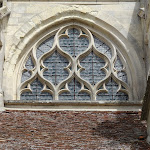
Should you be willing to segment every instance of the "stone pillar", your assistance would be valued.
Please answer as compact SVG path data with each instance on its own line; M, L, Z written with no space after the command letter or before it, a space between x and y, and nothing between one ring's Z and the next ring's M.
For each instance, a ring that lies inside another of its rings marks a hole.
M148 5L147 20L147 45L148 43L147 49L149 52L150 54L150 0L149 1ZM150 144L150 105L149 106L149 110L148 108L149 112L147 119L147 135L148 135L147 139L147 143ZM148 76L150 77L150 66L149 64ZM148 61L150 65L150 55L149 57L149 60ZM150 96L148 100L149 102L150 103ZM150 90L149 88L149 92L150 94Z
M147 122L147 142L150 146L150 110L148 115Z
M4 55L4 50L1 40L0 43L0 111L4 109L3 95L2 85L3 71ZM1 36L0 41L2 38ZM0 23L1 25L3 24L1 23Z
M6 6L6 2L8 1L5 0L0 0L0 2L2 2L3 3L1 8L0 9L0 111L4 111L5 110L4 107L4 97L3 86L2 88L3 84L3 66L4 62L5 48L5 33L7 25L8 17L8 16L10 13L7 8Z
M145 53L145 61L146 59L145 65L146 63L147 76L148 80L147 81L147 85L146 92L144 98L142 110L142 114L141 118L142 120L146 120L147 122L147 143L150 144L150 0L141 0L141 10L139 14L140 17L140 14L142 19L143 36L143 46Z
M147 4L146 8L147 6L146 13L147 15L146 18L147 16L146 21L146 32L147 46L147 50L149 53L150 54L150 0L148 0L146 6ZM147 135L148 135L147 139L147 143L150 144L150 104L149 106L149 110L148 108L149 111L147 119ZM148 72L148 76L150 76L150 66L149 64ZM148 61L149 63L150 65L150 55L149 57ZM149 103L150 103L150 96L148 99ZM149 88L149 92L150 94L150 90Z
M148 67L147 65L148 69L148 76L150 76L150 0L148 0L146 4L146 13L145 11L146 15L145 28L145 40L146 48L148 55L147 61Z

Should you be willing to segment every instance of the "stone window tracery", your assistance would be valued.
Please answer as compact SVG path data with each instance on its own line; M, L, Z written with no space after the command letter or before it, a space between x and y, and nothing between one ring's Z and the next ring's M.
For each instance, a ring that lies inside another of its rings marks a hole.
M110 101L119 100L129 100L129 85L126 71L126 67L122 60L124 60L122 56L119 52L114 45L110 45L100 39L100 37L96 35L89 30L83 27L72 25L74 26L65 27L61 28L48 38L40 43L39 45L35 45L36 48L33 48L28 55L22 68L21 84L19 88L18 96L20 100L37 100L72 101L91 101L112 100Z

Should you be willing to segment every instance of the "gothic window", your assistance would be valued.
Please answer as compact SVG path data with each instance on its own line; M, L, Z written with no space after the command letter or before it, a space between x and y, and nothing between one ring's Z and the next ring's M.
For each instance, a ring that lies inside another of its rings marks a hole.
M120 101L125 100L129 100L129 85L126 70L127 69L122 56L114 45L109 44L103 41L99 36L95 34L91 31L82 27L76 26L71 26L62 28L46 39L39 44L35 46L36 48L32 49L26 58L25 62L22 68L22 72L21 83L18 94L20 100L36 100L73 101L98 101L109 100L113 101L118 100Z

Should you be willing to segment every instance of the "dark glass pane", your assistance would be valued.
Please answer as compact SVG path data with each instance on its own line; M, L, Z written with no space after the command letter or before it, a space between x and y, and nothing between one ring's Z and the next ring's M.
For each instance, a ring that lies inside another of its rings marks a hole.
M103 68L105 64L104 60L97 56L92 52L82 60L81 61L80 63L81 65L85 70L81 71L80 76L81 74L81 77L89 82L93 85L94 85L98 82L102 80L105 76L105 72L101 70L102 66Z
M111 101L116 100L128 100L128 95L126 93L122 92L117 92L118 88L118 84L111 78L109 82L106 84L106 88L108 91L108 93L104 92L103 93L99 93L97 96L97 100L113 100Z
M60 100L78 100L76 101L80 100L78 101L90 100L90 95L87 93L83 92L79 92L81 88L81 84L74 78L69 84L68 86L70 91L71 92L67 92L60 94L59 99Z
M117 74L119 79L125 82L126 84L127 82L127 76L125 72L123 71L119 71L121 72L117 72L119 73Z
M25 66L28 70L32 70L34 68L34 64L32 60L31 56L30 56L27 61L25 65Z
M31 83L31 87L32 93L30 92L25 92L21 94L21 98L19 99L24 100L52 100L52 95L50 93L46 92L42 93L41 91L43 88L43 86L41 82L37 79L35 81Z
M27 80L31 77L31 75L30 71L26 71L22 73L22 74L21 82L23 82Z
M118 56L114 66L115 68L118 72L117 74L118 78L126 83L127 83L127 75L125 71L123 69L123 65L119 57Z
M114 65L116 70L121 71L123 69L123 65L119 57L117 57L117 59L115 63L115 65Z
M54 40L54 36L53 36L49 38L48 39L41 43L37 49L36 53L37 57L38 58L43 55L43 54L47 52L52 48Z
M54 84L56 85L68 77L68 72L63 68L67 67L68 63L67 59L59 54L59 53L56 52L54 53L49 57L45 60L44 61L44 65L49 69L43 73L43 75L46 79L50 81Z
M34 62L33 64L32 58L30 55L26 62L25 66L27 70L26 70L22 73L21 82L21 83L27 80L31 77L31 71L34 67Z
M97 50L99 50L102 54L106 55L110 60L112 56L112 53L110 47L101 41L95 36L93 34L95 46Z
M74 28L70 29L69 28L68 34L69 38L65 37L61 38L59 41L60 47L65 51L71 55L73 57L75 57L81 53L88 48L89 42L89 40L85 37L79 37L80 34L78 30Z

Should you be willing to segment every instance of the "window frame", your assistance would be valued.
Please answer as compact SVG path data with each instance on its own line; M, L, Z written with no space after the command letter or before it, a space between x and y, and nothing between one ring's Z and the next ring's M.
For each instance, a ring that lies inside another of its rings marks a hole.
M93 28L90 27L90 26L77 22L73 22L75 21L61 25L62 28L66 28L66 27L70 26L71 29L71 26L80 26L82 27L83 25L83 28L87 28L95 35L101 40L105 43L110 47L114 49L116 46L118 55L119 56L123 64L125 64L127 77L128 79L129 86L132 87L131 73L128 66L126 61L121 52L121 51L117 50L119 49L115 43L114 43L107 38L104 34L99 31L99 32ZM47 34L46 34L42 36L42 34L38 40L36 39L34 44L32 44L30 49L25 53L27 54L24 54L22 58L18 64L19 66L17 78L16 91L17 91L16 96L17 94L16 99L20 99L20 97L18 96L20 92L18 88L20 83L18 81L22 80L21 79L22 74L20 70L21 70L22 66L26 61L27 60L31 50L34 49L36 52L37 47L45 40L49 37L53 35L53 34L57 32L57 30L61 27L56 27L58 28L52 29L51 28L50 33L47 29ZM132 91L131 89L133 88L129 88L129 101L132 101L133 99ZM103 101L103 103L106 103L106 101Z

